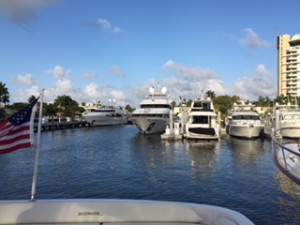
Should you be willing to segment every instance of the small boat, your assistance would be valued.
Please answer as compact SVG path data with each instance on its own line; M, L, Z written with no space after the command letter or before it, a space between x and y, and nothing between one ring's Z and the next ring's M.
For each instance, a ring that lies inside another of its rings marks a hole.
M168 123L170 111L173 109L168 98L167 93L167 88L163 87L161 92L157 92L152 86L149 90L150 94L143 100L141 102L139 108L135 109L132 113L131 118L131 122L136 125L139 130L141 134L150 134L163 133L165 130Z
M5 225L12 224L17 225L24 224L43 224L48 225L61 224L77 224L94 225L99 224L106 225L127 224L125 225L142 224L148 225L150 224L183 225L192 224L215 225L255 225L249 219L240 213L229 209L216 206L200 204L158 201L142 200L92 199L57 199L53 200L37 200L33 201L19 200L0 201L0 225Z
M185 132L184 136L188 139L198 139L215 140L219 139L220 135L220 125L217 118L217 115L214 108L212 100L208 97L204 98L198 98L193 101L189 112L188 113L188 120L185 126Z
M123 111L121 107L116 105L115 102L112 104L104 105L99 102L100 103L94 104L86 109L86 111L82 113L82 116L90 126L100 126L117 125L121 125L125 124L129 121L128 120Z
M226 129L229 135L234 136L232 137L246 138L250 139L253 138L257 138L262 134L263 128L264 126L259 114L255 109L255 105L250 104L252 103L246 104L242 101L240 104L234 103L233 107L229 112L229 114L226 120Z
M293 127L289 128L282 128L274 130L271 135L273 147L274 158L276 166L287 176L295 182L300 185L300 144L299 140L284 139L282 135L286 129L298 132L300 129L300 127Z

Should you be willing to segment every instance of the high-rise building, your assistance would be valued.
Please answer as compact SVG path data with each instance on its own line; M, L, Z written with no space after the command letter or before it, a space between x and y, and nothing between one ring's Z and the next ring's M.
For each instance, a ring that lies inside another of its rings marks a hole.
M277 37L278 61L278 96L291 96L293 97L300 96L300 34L292 36L285 34Z

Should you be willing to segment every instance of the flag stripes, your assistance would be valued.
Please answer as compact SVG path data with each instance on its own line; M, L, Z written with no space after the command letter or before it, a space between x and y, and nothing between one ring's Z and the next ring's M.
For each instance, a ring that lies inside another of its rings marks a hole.
M22 110L14 114L10 117L3 121L0 125L0 154L4 154L20 149L31 147L33 143L33 129L34 111L35 111L34 107L36 104L38 99L37 99Z

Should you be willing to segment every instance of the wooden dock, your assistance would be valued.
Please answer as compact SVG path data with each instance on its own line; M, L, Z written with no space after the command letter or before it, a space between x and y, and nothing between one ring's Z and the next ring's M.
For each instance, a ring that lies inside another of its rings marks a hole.
M77 128L89 126L89 124L85 121L49 121L51 122L46 122L41 124L41 131L47 131L63 129ZM34 125L34 132L37 132L38 126L38 122L35 122Z

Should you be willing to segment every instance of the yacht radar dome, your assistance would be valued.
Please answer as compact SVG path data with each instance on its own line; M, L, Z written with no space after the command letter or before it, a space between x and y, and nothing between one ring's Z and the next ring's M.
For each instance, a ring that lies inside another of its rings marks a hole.
M164 87L162 89L162 94L166 94L167 93L167 89L168 88Z
M152 96L155 92L155 91L154 87L150 87L149 91Z

